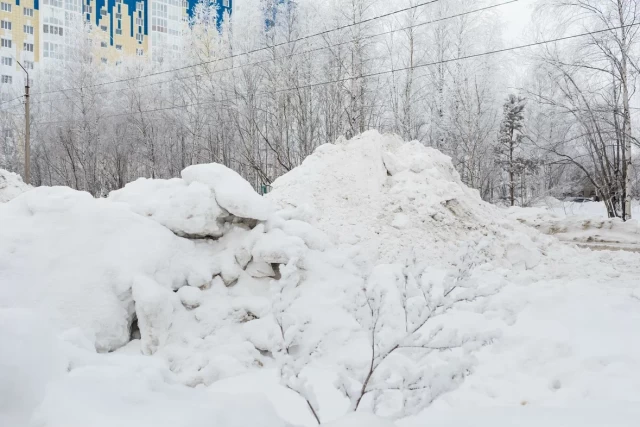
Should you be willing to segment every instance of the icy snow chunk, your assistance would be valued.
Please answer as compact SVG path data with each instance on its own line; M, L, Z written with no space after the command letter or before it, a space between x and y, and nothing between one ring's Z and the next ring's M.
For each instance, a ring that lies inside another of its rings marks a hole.
M229 212L238 217L260 220L267 220L272 211L271 206L267 200L256 193L250 184L234 171L221 164L211 163L191 166L182 171L181 176L188 183L199 182L205 184L213 191L216 200L218 204Z
M30 185L25 184L20 176L14 173L1 169L0 170L0 203L5 203L19 195L32 188Z
M277 325L272 318L266 316L265 318L252 320L243 324L243 332L246 339L250 342L260 351L270 351L276 347L276 338L279 332Z
M390 175L395 175L409 168L403 163L397 156L390 152L385 151L382 153L382 157L384 165Z
M179 289L177 293L184 307L188 309L193 309L199 307L201 303L202 297L202 291L198 287L188 286L184 286Z
M307 248L303 240L299 237L287 235L283 230L275 229L267 233L260 236L252 250L252 255L255 260L261 260L268 263L285 264L294 258L301 259L306 252Z
M165 343L169 333L169 329L171 325L171 316L174 310L172 301L173 293L163 288L153 281L144 277L136 277L133 284L132 290L136 313L141 334L142 350L143 354L149 355L155 353L161 345Z
M275 273L270 263L263 261L257 261L253 260L248 264L246 269L246 273L255 278L274 277Z
M248 265L252 258L251 252L247 247L247 245L242 245L236 249L234 257L239 266L244 269Z
M541 261L541 254L531 241L527 242L524 238L521 242L513 242L507 245L505 251L505 258L514 266L524 267L526 269L531 269L537 266Z
M281 228L285 233L291 236L296 236L302 239L309 248L317 250L325 250L329 245L328 237L324 233L307 222L296 220L288 220L276 228Z
M398 229L402 229L407 228L410 226L411 222L409 218L406 214L401 213L397 213L394 217L394 218L391 225L396 228Z
M197 182L188 183L181 179L176 178L168 180L141 178L128 184L122 189L114 191L109 194L110 201L126 203L132 211L158 222L180 236L199 237L211 236L218 237L222 235L221 224L221 219L229 215L216 202L214 195L207 185Z

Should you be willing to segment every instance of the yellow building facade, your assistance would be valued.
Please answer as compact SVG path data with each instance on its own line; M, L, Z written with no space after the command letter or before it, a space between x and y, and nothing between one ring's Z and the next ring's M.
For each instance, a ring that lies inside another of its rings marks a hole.
M40 20L37 0L11 0L0 2L0 84L12 84L15 77L23 74L20 62L28 71L33 69L40 56L39 34L40 28L39 24Z
M17 61L29 71L39 64L51 61L72 61L82 54L90 52L92 60L107 64L116 65L126 56L142 56L157 60L169 55L180 53L189 18L197 8L198 0L0 0L0 93L4 84L11 85L24 82L24 73ZM232 0L217 0L219 22L226 13L231 13Z

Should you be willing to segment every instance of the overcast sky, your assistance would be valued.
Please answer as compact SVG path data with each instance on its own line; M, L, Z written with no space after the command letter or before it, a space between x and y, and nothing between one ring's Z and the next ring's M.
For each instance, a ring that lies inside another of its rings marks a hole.
M519 0L518 2L499 7L498 9L501 13L506 26L505 31L505 45L510 46L519 41L523 41L523 31L529 24L531 20L531 13L535 0ZM496 4L503 2L497 0Z

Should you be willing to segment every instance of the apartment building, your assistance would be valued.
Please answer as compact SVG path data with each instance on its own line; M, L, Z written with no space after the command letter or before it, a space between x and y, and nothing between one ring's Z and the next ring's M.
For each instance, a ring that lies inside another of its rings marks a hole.
M195 10L199 0L0 0L0 94L4 86L23 85L25 73L19 65L18 61L29 71L42 64L54 61L74 61L81 55L90 55L92 60L107 64L116 65L126 56L142 56L159 61L170 55L179 55L183 45L184 33ZM232 0L216 0L219 21L232 10Z

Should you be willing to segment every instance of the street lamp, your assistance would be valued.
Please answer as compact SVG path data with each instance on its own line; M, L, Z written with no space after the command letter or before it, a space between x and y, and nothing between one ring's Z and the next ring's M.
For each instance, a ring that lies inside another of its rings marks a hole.
M25 183L30 184L30 121L29 88L30 90L29 81L29 73L21 63L16 58L16 61L25 73L26 74L25 91L25 164L24 177Z

